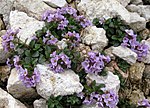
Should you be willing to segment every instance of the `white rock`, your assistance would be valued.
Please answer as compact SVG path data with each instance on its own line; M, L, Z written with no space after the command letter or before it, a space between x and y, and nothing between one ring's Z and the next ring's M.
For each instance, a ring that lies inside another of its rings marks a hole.
M121 2L119 3L125 7L129 4L131 0L118 0L116 1Z
M92 20L97 17L100 18L104 16L112 17L119 16L126 24L131 25L139 25L140 29L138 27L137 31L143 30L145 28L146 24L146 22L144 18L140 17L140 15L134 13L133 15L131 12L130 12L116 0L90 0L84 1L86 0L81 0L81 1L78 5L78 7L77 5L79 11L86 14L84 15L92 21ZM132 29L137 29L132 26L130 26L134 28ZM137 16L134 16L135 15Z
M41 98L42 99L36 100L35 100L33 104L34 106L34 108L48 108L48 106L46 104L46 100Z
M0 88L0 108L28 108L26 106L19 101L14 98L9 94L7 92Z
M82 37L81 35L82 41L82 42L88 45L92 45L92 49L94 50L98 50L102 51L104 47L106 47L108 43L108 40L105 34L106 33L104 29L102 28L98 28L95 26L90 26L92 27L87 27L83 32Z
M66 0L43 0L43 1L47 2L51 2L50 3L58 6L61 7L65 6L67 4Z
M131 0L131 4L139 5L143 4L143 1L141 0Z
M4 66L0 66L0 80L4 82L7 80L10 74L10 67L6 65Z
M42 96L43 98L48 99L52 95L56 96L60 95L65 96L63 95L68 95L81 92L83 90L83 86L80 84L79 80L79 76L76 74L71 70L65 70L65 72L61 73L55 73L51 71L50 71L48 66L41 65L37 65L37 69L38 69L41 75L40 77L41 77L40 81L37 85L36 87L38 94Z
M130 64L132 64L136 63L137 58L137 54L130 49L129 48L125 48L121 46L117 46L119 47L112 47L112 53L126 61Z
M136 12L146 19L148 21L150 21L150 5L137 5L139 6L133 5L129 5L128 4L127 9L132 12Z
M149 64L150 64L150 38L146 40L142 40L141 44L142 43L146 43L144 44L148 45L149 49L147 56L144 58L143 62Z
M40 29L44 26L44 22L40 21L37 20L31 17L27 16L27 14L23 12L20 12L16 10L17 11L11 11L10 16L10 24L11 28L16 29L20 29L18 34L17 35L18 39L20 36L21 41L25 42L26 39L28 39L27 42L28 45L31 40L31 37L36 33L34 32Z
M9 15L11 10L13 6L13 2L10 1L12 0L0 0L0 14L3 14L4 20L6 24L7 25L9 21Z
M23 84L19 79L19 74L17 73L19 73L15 68L13 69L12 70L7 83L7 88L8 92L14 96L16 98L26 99L31 98L29 99L34 98L35 98L39 95L35 92L37 91L33 88L26 88Z
M47 10L55 10L46 4L41 0L13 0L14 2L13 8L14 7L16 8L14 9L25 12L30 16L34 17L40 20L41 20L41 15Z
M112 72L108 72L107 76L100 76L92 74L89 74L86 76L87 82L90 82L95 80L97 84L105 84L106 88L105 86L106 90L113 90L117 95L120 88L120 81L118 76L113 74Z
M10 57L10 53L4 51L2 44L2 38L0 36L0 63L5 63L8 57L9 58Z

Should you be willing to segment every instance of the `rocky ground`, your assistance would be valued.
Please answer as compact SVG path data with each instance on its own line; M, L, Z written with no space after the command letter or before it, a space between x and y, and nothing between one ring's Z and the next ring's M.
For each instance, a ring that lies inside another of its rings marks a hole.
M106 30L95 26L91 26L86 28L82 33L82 44L88 45L85 47L87 48L81 47L80 51L89 50L102 51L111 57L112 60L106 68L109 71L106 77L99 76L99 77L92 75L87 75L86 78L90 81L96 80L96 84L105 84L107 89L113 89L119 96L122 100L119 104L127 104L123 99L127 99L129 103L133 104L137 104L138 101L147 98L150 102L150 52L148 52L146 58L141 62L138 61L137 54L130 49L119 46L115 47L113 46L109 46L109 40L106 35ZM52 95L56 96L61 95L68 95L81 92L83 90L83 86L80 82L79 76L75 72L71 70L67 70L62 74L55 74L51 71L47 69L48 67L44 65L38 65L37 67L41 74L41 78L39 83L37 84L35 88L26 88L18 78L18 73L16 69L12 69L6 65L6 59L11 56L11 52L5 52L3 48L1 43L0 44L0 108L47 108L46 102L49 98ZM69 4L78 9L78 11L92 21L95 18L100 18L105 17L109 18L118 17L127 25L131 28L142 37L141 43L144 43L149 46L149 51L150 51L150 2L149 0L85 0L76 0L75 4ZM0 0L0 43L2 40L1 36L5 34L8 28L18 29L19 27L20 30L16 37L20 37L21 41L25 42L28 37L27 45L31 40L31 36L33 36L35 32L40 29L46 24L41 20L41 16L45 10L56 10L57 7L62 7L68 4L65 0ZM123 70L124 66L123 64L120 65L116 58L126 61L129 65L128 69ZM96 106L90 107L84 106L87 108L95 108ZM118 71L117 76L114 70ZM122 79L120 79L120 74L121 76Z

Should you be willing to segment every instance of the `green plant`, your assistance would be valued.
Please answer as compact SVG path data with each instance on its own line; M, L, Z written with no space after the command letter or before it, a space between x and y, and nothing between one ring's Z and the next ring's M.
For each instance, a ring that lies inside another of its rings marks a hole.
M106 35L109 40L109 45L112 46L112 45L115 46L119 46L122 42L123 39L125 35L125 29L126 29L130 28L128 26L124 24L122 20L118 18L110 18L104 21L104 23L102 24L99 23L99 19L97 18L96 17L93 21L93 24L97 26L97 27L101 27L105 29L106 31Z
M55 97L51 96L47 102L48 108L71 108L69 107L73 108L76 108L80 106L81 104L81 99L80 101L79 97L77 97L74 93L74 95L60 96Z

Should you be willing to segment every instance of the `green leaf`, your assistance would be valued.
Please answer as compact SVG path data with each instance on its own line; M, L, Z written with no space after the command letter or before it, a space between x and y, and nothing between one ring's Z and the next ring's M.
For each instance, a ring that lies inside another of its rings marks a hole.
M31 57L25 57L25 62L26 64L30 64L31 62Z
M26 50L25 53L25 54L27 57L31 56L30 50Z
M38 50L41 46L41 44L35 44L35 48L32 50Z
M35 40L31 40L30 44L28 45L32 48L34 48L35 43L36 41Z
M33 57L39 57L39 51L37 51L33 53L32 56Z
M45 59L44 55L41 54L39 58L38 62L42 64L43 63L47 60Z

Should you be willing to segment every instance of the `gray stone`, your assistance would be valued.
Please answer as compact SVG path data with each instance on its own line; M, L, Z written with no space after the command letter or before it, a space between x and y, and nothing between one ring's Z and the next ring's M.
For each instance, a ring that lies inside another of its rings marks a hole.
M81 35L82 42L88 45L91 45L93 50L95 50L102 51L104 47L106 47L108 43L108 40L105 34L106 33L104 29L102 28L98 28L95 26L90 26L92 27L87 27L83 32L82 37Z
M12 11L13 6L13 2L10 0L0 0L0 14L3 14L4 18L4 20L6 24L7 25L9 21L9 16L11 9Z
M90 83L95 80L97 84L105 84L106 91L107 90L114 90L117 95L120 88L120 81L118 76L113 74L112 72L108 72L107 76L101 76L92 74L88 74L86 77L87 81L87 83Z
M79 80L79 76L76 74L71 70L65 70L65 72L61 73L56 73L50 70L48 66L42 65L37 65L37 69L38 69L41 75L39 76L41 77L40 81L37 85L36 88L39 95L40 95L47 100L48 100L51 95L55 96L62 95L62 96L66 95L70 95L72 94L81 92L83 90L83 86L81 84Z
M132 91L130 97L129 98L131 103L136 104L137 104L138 101L141 100L145 99L144 94L141 90L137 89L137 90Z
M140 5L144 4L143 3L142 0L131 0L131 4Z
M143 62L149 64L150 64L150 38L146 40L142 40L141 44L142 43L145 43L149 48L149 50L147 56L143 58Z
M8 78L10 73L10 66L9 68L6 64L6 66L0 66L0 81L1 79L4 83Z
M12 0L14 1L14 5L12 5L16 8L14 9L25 12L30 16L31 16L39 20L41 20L41 15L47 10L54 10L54 9L50 7L41 0Z
M28 108L26 106L19 101L14 98L9 94L7 92L0 88L0 108Z
M132 13L130 12L116 0L86 0L88 1L84 0L80 0L82 1L78 4L78 10L82 13L84 13L86 17L90 19L91 21L95 18L97 17L100 18L104 16L113 17L117 16L121 18L125 23L131 26L133 30L139 31L144 29L146 25L146 20L142 17L136 13Z
M150 5L138 5L138 6L131 4L132 5L128 5L127 8L129 11L133 12L137 12L138 14L146 19L146 21L150 21Z
M66 5L67 4L66 0L43 0L43 1L51 3L51 5L55 5L59 7L62 7Z
M130 79L133 83L137 83L137 81L141 81L142 79L143 74L145 67L144 63L141 62L141 63L136 62L136 63L132 65L129 69L129 75Z
M15 68L11 70L11 73L8 80L7 87L8 92L14 96L15 98L24 99L30 99L35 98L39 95L35 92L37 91L33 88L26 88L22 82L20 81L19 76L19 70L18 72Z
M11 28L15 29L19 29L19 33L17 35L18 39L19 37L22 42L23 42L27 41L25 40L28 39L26 44L29 44L29 41L30 43L32 36L36 33L34 32L40 29L45 25L43 21L39 21L31 17L27 16L27 14L23 12L20 12L16 10L17 11L11 11L10 16L10 24Z
M121 46L117 46L119 47L111 47L113 48L112 53L120 58L121 58L130 64L132 64L136 63L137 58L137 54L130 49L129 48L125 48Z
M48 108L48 106L46 104L46 100L41 98L42 99L36 100L35 100L33 104L34 106L34 108Z
M10 53L9 52L5 52L2 45L2 38L0 36L0 63L5 63L8 57L9 58L10 57Z
M129 4L131 0L117 0L119 3L125 7Z

